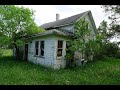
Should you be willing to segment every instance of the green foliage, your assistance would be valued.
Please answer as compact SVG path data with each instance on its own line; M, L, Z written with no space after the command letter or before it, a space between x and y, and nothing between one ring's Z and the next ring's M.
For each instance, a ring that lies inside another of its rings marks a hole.
M101 59L105 57L112 57L119 58L120 56L120 51L119 53L120 48L118 47L119 45L118 44L113 42L114 43L110 42L110 38L113 37L113 32L112 31L114 30L111 31L108 26L106 21L103 20L100 24L99 28L98 29L98 34L103 36L102 37L101 39L102 41L100 47L101 45L101 49L100 52L95 55L96 60L97 59Z
M0 48L0 57L10 56L14 55L12 53L12 51L13 50L9 49Z
M98 28L98 34L101 35L102 35L103 39L103 40L106 44L109 39L109 35L110 36L108 32L108 26L107 21L103 20L100 24L100 26Z
M3 49L0 48L0 57L4 56L3 55Z
M84 66L84 68L82 67L78 67L70 69L66 69L54 70L42 67L42 66L30 63L31 62L21 61L16 60L8 55L10 55L8 52L11 52L7 50L7 51L5 49L5 52L6 54L3 54L7 56L8 57L0 57L0 85L120 85L120 59L108 58L100 60L100 61L98 60L91 62Z
M21 37L26 35L30 35L34 33L42 32L43 30L41 29L35 24L34 19L34 11L29 9L30 8L18 7L14 5L1 5L0 8L0 31L3 35L4 34L5 37L0 38L0 41L4 40L6 41L1 42L5 45L7 41L7 44L18 44L16 45L20 44L21 46L22 39L20 39Z
M39 26L38 27L34 21L34 11L29 9L30 8L18 7L14 5L1 5L0 8L0 33L4 34L3 35L0 39L1 43L0 45L3 47L4 45L4 47L8 47L13 48L13 46L15 47L16 51L16 56L19 60L20 57L19 50L18 46L25 45L23 44L27 42L26 41L25 38L22 37L26 36L26 37L28 36L32 34L33 34L44 31L45 30L40 29Z
M111 57L120 58L120 49L116 43L110 43L106 44L106 46L105 51L106 49L105 55Z
M97 59L99 58L100 59L107 57L109 57L120 58L120 49L118 45L119 44L113 43L108 42L108 43L102 45L102 49L101 52L95 57L99 57Z
M120 12L120 5L102 5L103 10L104 8L105 13L111 12L110 13L112 14L108 16L110 17L108 17L112 22L113 23L117 22L118 21L119 21L120 16L119 18Z
M91 49L90 51L91 47L90 49L92 42L89 42L93 40L93 37L91 37L92 31L89 27L89 23L85 20L85 18L81 20L76 23L75 22L75 26L74 30L75 28L74 39L72 42L72 48L71 46L72 50L77 51L78 51L84 54L88 52L89 50L91 53ZM87 48L88 47L90 48Z
M67 49L66 50L65 61L66 59L66 68L69 68L73 66L74 60L73 62L74 56L74 50L73 52L70 48L71 48L72 43L71 45L71 42L68 43L70 44L69 47L71 47Z
M70 51L68 52L66 52L66 59L69 60L70 60L74 61L74 52L76 51L82 54L81 59L85 59L87 61L92 60L91 56L95 56L95 54L100 52L101 44L100 46L102 39L102 35L94 35L94 32L93 34L92 30L89 25L89 22L84 18L75 23L75 27L74 28L75 30L73 38L70 42L70 45L68 50Z
M94 55L94 56L96 60L106 58L104 57L109 57L120 58L120 48L118 43L113 43L115 42L111 43L113 42L106 42L108 43L103 42L99 42L100 48L99 47L99 52Z
M120 24L119 18L120 20L120 5L102 5L103 10L104 8L105 13L109 13L108 19L111 20L111 23L109 27L109 30L111 38L120 36L120 26L119 22Z

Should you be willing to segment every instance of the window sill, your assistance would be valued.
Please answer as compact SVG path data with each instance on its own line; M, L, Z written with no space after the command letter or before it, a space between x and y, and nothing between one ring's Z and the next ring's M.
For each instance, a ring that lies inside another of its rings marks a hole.
M55 59L60 60L62 59L62 56L60 56Z
M34 55L34 57L44 58L46 57L42 56Z

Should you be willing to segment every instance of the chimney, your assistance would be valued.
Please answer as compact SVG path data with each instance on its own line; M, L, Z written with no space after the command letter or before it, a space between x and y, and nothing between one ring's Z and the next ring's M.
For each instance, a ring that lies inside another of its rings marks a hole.
M56 14L56 21L59 20L60 16L59 14Z

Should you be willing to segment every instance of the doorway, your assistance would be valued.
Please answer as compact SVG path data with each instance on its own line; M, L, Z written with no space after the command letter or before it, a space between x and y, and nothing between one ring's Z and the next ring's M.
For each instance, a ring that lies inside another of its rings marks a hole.
M28 58L28 44L25 44L25 59L27 62Z

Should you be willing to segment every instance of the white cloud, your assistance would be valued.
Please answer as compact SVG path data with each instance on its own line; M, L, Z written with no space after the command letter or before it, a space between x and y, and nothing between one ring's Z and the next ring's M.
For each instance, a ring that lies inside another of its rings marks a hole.
M102 9L100 5L68 5L67 7L69 7L71 11L73 11L74 10L75 11L74 13L76 14L84 12L85 11L91 10L93 17L97 27L98 27L100 23L102 20L107 20L107 17L106 14L103 12L103 8ZM72 12L71 13L72 13Z
M35 14L35 22L39 25L50 22L55 21L56 17L56 13L59 13L60 15L60 19L61 19L77 14L81 13L85 11L91 10L93 17L97 27L98 27L101 21L105 19L106 21L107 19L107 17L105 17L105 12L104 14L102 7L101 9L100 5L20 5L18 6L22 6L30 8L36 11Z
M36 11L35 14L35 21L38 25L49 22L55 20L54 17L55 19L55 15L57 11L56 8L52 7L54 6L48 5L20 5L26 7L27 7Z

